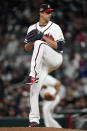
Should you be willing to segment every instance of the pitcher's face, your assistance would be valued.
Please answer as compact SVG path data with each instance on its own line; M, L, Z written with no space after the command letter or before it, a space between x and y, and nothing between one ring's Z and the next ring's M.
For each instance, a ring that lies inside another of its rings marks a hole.
M41 12L40 14L40 18L41 16L43 20L47 22L49 22L51 17L51 12Z

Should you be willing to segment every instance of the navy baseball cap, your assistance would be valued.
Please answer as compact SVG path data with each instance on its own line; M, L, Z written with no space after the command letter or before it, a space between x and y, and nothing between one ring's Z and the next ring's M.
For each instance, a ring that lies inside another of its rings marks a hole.
M41 5L40 6L40 12L50 12L54 10L54 8L53 10L49 4L43 4Z

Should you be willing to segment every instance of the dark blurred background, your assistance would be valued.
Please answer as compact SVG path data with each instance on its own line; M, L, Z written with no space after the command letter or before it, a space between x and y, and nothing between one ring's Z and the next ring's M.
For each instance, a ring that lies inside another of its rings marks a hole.
M59 112L58 111L63 109L67 110L78 109L82 109L87 108L87 0L47 0L49 1L43 0L3 0L1 1L0 2L0 117L15 117L13 116L20 117L28 117L29 109L29 88L25 87L22 83L24 79L25 75L26 76L30 69L30 64L31 56L32 52L28 53L24 52L24 40L28 27L32 24L38 21L39 12L38 12L40 4L45 3L49 3L55 10L52 17L52 21L56 22L61 27L66 41L64 49L64 60L62 66L57 70L51 73L51 74L62 82L63 92L63 98L60 102L60 104L56 107L55 112Z

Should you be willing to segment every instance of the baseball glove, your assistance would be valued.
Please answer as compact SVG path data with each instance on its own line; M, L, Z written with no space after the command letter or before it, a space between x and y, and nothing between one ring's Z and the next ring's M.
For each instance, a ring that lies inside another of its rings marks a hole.
M28 33L25 38L24 42L26 43L33 42L33 41L42 39L43 35L44 34L40 32L39 34L38 30L34 29Z
M54 99L53 95L49 94L50 93L45 93L44 95L44 99L49 101L54 100Z

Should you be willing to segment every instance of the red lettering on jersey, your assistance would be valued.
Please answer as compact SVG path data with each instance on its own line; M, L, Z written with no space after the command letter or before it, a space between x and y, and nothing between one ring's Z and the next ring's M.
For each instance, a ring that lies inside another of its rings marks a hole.
M53 40L54 40L53 36L51 35L50 34L50 39Z
M51 38L49 39L54 40L53 36L49 34L44 35L48 38ZM45 41L44 39L43 41Z

